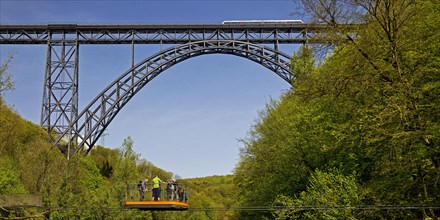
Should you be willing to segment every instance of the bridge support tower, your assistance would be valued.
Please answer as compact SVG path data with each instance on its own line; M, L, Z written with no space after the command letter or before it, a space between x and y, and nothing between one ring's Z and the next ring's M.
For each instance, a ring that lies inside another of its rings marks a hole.
M53 142L58 138L53 135L62 134L67 131L67 138L71 139L73 132L76 126L73 121L78 115L78 84L79 76L78 72L79 50L79 45L77 41L66 40L66 33L55 34L50 33L47 43L47 52L42 104L40 124L47 130L49 137ZM75 144L69 141L67 148L62 150L70 151L71 144ZM70 155L69 151L66 155Z

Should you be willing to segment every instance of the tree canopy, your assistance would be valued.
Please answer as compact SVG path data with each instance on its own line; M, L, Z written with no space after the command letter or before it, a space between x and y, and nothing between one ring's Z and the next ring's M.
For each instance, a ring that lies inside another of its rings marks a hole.
M338 197L334 191L320 190L317 184L329 176L333 176L336 168L338 180L348 178L358 190L337 193L349 195L362 205L438 205L440 194L438 180L440 176L439 132L440 69L439 2L435 0L409 1L403 0L330 0L326 1L304 0L303 5L314 21L328 26L329 31L316 37L324 38L330 42L331 47L306 45L293 55L292 66L296 77L292 84L294 88L279 100L268 105L246 139L234 177L238 187L238 201L242 205L270 205L283 197L286 204L297 205L309 204L309 197L316 201L329 196ZM359 212L346 218L363 218L367 216L377 218L434 218L440 215L437 208L416 210L402 210ZM308 50L323 51L328 55L316 65ZM301 214L299 218L320 218L324 215ZM352 22L363 23L349 30L343 25ZM241 218L255 218L255 213L241 212ZM340 219L343 210L329 215ZM340 204L348 206L353 203L348 200ZM256 215L272 216L270 212ZM281 213L273 213L276 217ZM330 218L326 212L325 218Z

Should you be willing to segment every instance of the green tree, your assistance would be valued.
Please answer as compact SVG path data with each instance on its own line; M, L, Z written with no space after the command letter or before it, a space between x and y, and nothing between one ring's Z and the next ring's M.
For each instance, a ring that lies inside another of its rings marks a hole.
M109 149L101 146L96 146L90 153L90 155L96 163L99 169L100 169L100 173L107 178L111 178L114 172L115 167L117 163L119 155L118 154L118 150Z
M123 142L121 147L119 151L119 157L118 161L114 170L114 174L111 179L112 182L115 189L115 191L118 200L123 201L127 198L130 193L130 187L135 184L139 181L140 176L137 169L137 163L140 155L136 153L133 149L133 141L131 137L127 137Z
M320 156L323 150L321 143L328 138L332 138L326 127L324 115L319 114L321 106L299 95L303 93L305 97L308 92L307 86L301 86L314 82L308 80L316 71L315 63L312 50L306 45L294 53L291 66L294 74L294 79L291 83L296 91L290 91L283 96L279 102L273 101L267 105L265 110L260 112L259 118L246 139L242 141L245 145L240 154L240 161L235 170L234 180L238 186L237 195L239 206L257 206L270 205L278 195L287 192L290 197L305 189L308 175L326 159ZM239 218L253 219L262 213L248 212L239 212ZM324 122L318 126L317 122ZM269 212L264 214L269 216Z
M312 73L315 69L315 61L313 55L313 50L308 46L310 45L306 44L305 45L299 48L298 51L294 52L291 62L291 69L294 76L295 81L300 81L306 78L305 76ZM291 86L295 87L295 83Z
M25 121L8 106L0 99L0 153L14 158L18 158L26 149L26 144L30 143L41 137L38 131L40 128L30 122Z
M261 114L261 122L257 123L245 143L245 147L241 150L240 161L235 170L235 175L234 180L238 187L237 192L238 199L241 206L257 206L270 205L279 194L284 194L290 196L305 190L307 179L311 172L324 164L327 158L323 155L327 149L325 144L328 139L333 139L332 135L329 131L327 119L323 114L319 113L321 107L313 104L305 105L303 101L291 92L283 96L280 102L267 107L266 111ZM250 218L255 218L255 216L250 216Z
M27 192L20 178L20 170L18 170L16 165L12 159L8 157L3 156L1 157L0 158L0 195L14 194L18 194L25 193Z
M361 187L357 185L355 175L344 176L338 169L332 169L328 172L324 172L317 170L310 176L307 190L301 193L297 199L292 199L285 196L279 196L273 205L278 206L285 206L294 208L295 209L283 209L272 212L277 219L357 219L355 207L361 205L363 197ZM309 207L318 208L315 210L301 210L301 207L305 208ZM324 208L331 208L327 210Z
M5 91L12 90L14 87L14 83L12 79L12 75L8 70L10 64L13 59L13 54L9 54L8 58L2 64L0 67L0 99L1 97Z

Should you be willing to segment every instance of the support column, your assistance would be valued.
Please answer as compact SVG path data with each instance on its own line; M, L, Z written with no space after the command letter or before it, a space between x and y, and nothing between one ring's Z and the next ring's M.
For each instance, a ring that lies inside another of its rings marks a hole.
M67 41L64 32L56 35L50 33L47 45L46 70L45 73L43 95L41 117L40 123L48 131L49 137L52 141L56 141L56 135L64 133L78 116L78 81L79 45L77 41ZM66 149L59 149L69 154L71 144L69 140L71 136L75 134L74 130L77 129L77 124L67 133L69 145Z

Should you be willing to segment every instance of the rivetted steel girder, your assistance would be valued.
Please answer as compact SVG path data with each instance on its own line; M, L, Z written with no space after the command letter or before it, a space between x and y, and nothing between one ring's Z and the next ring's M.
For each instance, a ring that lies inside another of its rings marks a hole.
M118 24L110 25L65 24L29 25L0 25L0 44L47 44L49 39L53 44L58 41L69 42L76 42L80 44L156 44L160 43L167 44L178 44L197 41L208 40L233 40L246 41L254 43L304 43L308 37L310 39L314 32L322 30L322 26L315 24L315 25L299 23L300 24L283 24L237 25L211 24L200 25L196 24L191 25L185 24L153 25L149 24L127 25Z
M174 65L190 58L206 54L230 54L246 58L263 66L274 72L283 79L290 83L293 77L291 72L290 63L290 57L276 50L247 42L237 41L215 40L208 40L204 41L193 42L177 46L158 53L142 61L126 72L119 77L106 88L83 110L66 131L57 141L58 144L68 132L72 132L73 136L69 140L71 144L74 140L78 140L78 145L70 152L74 153L83 152L87 154L92 148L106 128L128 101L148 83L158 75Z

